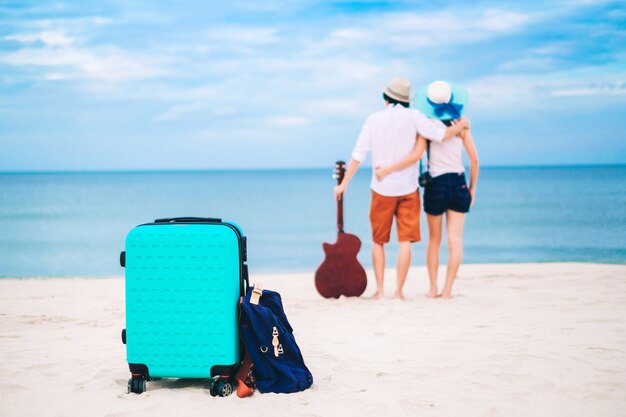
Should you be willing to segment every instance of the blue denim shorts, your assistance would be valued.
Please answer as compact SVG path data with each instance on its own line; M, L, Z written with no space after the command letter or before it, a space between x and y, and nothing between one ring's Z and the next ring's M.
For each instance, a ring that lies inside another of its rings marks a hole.
M451 210L462 213L469 212L471 198L464 175L463 173L449 173L432 178L432 181L425 187L424 194L424 210L427 214L434 215L442 215L446 210Z

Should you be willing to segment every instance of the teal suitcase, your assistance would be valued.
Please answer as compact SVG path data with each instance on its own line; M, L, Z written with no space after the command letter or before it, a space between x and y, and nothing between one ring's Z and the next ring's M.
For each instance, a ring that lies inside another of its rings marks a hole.
M164 378L210 378L210 391L212 395L226 396L233 392L233 378L242 357L238 329L240 297L247 291L248 281L246 239L238 226L220 219L187 217L161 219L135 227L126 236L125 251L121 253L120 262L125 268L126 328L122 332L122 339L125 344L131 378L128 383L129 392L142 393L146 388L146 381Z

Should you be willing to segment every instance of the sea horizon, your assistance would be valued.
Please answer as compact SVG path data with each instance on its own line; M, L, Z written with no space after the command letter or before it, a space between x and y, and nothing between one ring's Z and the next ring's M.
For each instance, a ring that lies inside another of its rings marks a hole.
M327 166L293 167L263 167L241 168L157 168L135 169L50 169L0 170L0 174L71 174L92 173L113 174L118 173L122 174L129 173L174 173L178 172L182 173L205 172L254 172L259 171L263 172L272 171L312 171L333 169L334 163ZM569 164L537 164L515 165L481 165L479 169L495 169L499 170L516 169L569 168L586 168L619 167L626 167L626 162L622 163L591 163L579 164L573 163ZM365 163L359 169L371 169L371 164ZM347 162L350 160L343 160L342 161Z

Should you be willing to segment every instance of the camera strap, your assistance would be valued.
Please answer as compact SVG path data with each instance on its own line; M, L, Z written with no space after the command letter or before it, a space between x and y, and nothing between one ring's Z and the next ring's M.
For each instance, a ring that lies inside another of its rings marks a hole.
M430 140L426 139L425 139L427 142L427 147L426 151L427 155L427 161L426 172L430 171L429 170L430 152ZM419 170L420 172L420 176L423 172L423 162L424 161L420 160L420 166Z

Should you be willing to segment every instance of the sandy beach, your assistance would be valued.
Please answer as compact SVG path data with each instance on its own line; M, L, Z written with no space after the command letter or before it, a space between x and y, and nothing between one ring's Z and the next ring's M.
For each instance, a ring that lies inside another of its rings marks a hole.
M148 383L148 391L141 395L125 393L129 375L119 331L124 327L124 278L0 279L0 416L205 416L209 415L326 416L552 416L626 416L626 265L555 263L545 264L462 265L452 300L433 300L423 297L428 283L423 266L411 269L406 289L410 301L354 299L325 300L314 291L313 274L252 275L252 280L281 293L296 337L315 380L313 388L301 393L285 395L257 393L248 399L210 397L204 380L162 380ZM392 269L387 274L387 294L392 296L395 278ZM373 294L373 274L368 270L369 284L365 296Z

